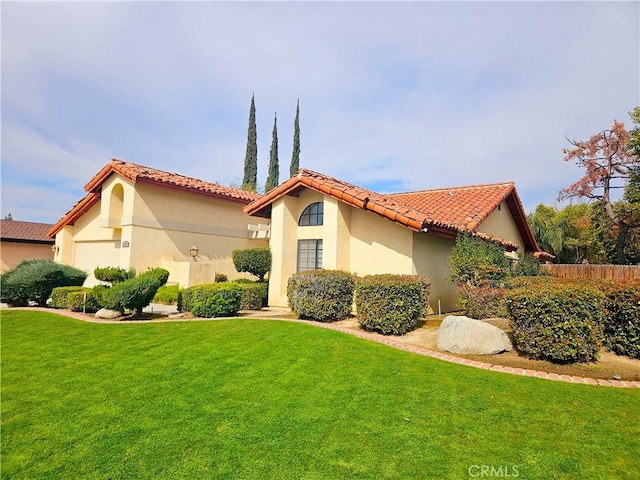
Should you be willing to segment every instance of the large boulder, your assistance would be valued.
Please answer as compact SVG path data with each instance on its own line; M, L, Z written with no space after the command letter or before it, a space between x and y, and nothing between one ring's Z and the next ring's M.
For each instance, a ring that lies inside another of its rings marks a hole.
M97 311L95 315L96 318L105 319L113 319L117 318L121 316L121 314L119 311L106 309L107 308L103 308Z
M456 316L450 315L444 319L439 329L437 337L437 345L439 349L453 353L489 355L512 350L512 345L511 340L503 330L485 322L464 316Z

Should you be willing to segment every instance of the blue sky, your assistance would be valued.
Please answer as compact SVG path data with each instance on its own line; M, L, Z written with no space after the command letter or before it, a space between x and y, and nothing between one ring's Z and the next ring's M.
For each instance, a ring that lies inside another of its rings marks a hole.
M301 165L380 192L402 191L514 180L528 212L540 203L553 205L558 192L582 175L578 168L561 160L568 138L584 139L620 120L629 125L628 111L640 104L640 4L636 2L405 2L298 2L181 2L3 2L0 7L2 20L1 149L1 213L21 220L54 223L85 194L83 187L112 157L220 183L238 182L242 176L251 95L255 93L258 135L259 185L265 185L274 115L278 115L280 182L288 179L296 101L300 99Z

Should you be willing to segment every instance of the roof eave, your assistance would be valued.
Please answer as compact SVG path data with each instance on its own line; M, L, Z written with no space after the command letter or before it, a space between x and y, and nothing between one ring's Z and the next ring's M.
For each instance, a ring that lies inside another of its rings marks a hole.
M97 203L100 198L100 194L94 193L88 193L85 197L78 202L74 207L51 228L46 234L47 238L52 238L61 230L66 226L74 223L77 219L83 215L92 207Z

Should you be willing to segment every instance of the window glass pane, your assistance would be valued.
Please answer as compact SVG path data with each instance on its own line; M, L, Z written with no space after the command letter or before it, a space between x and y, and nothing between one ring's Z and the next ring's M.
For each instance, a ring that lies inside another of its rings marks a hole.
M322 268L322 240L298 240L297 265L297 271L300 272L308 270L312 270Z
M300 226L310 226L323 225L323 202L316 202L306 207L300 217L298 224Z

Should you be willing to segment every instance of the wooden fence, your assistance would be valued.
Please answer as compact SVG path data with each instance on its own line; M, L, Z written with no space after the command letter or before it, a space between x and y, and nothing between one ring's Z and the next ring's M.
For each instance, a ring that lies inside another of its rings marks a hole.
M640 265L596 265L589 264L585 265L581 264L549 264L541 266L542 270L548 272L555 277L564 278L604 279L622 280L623 279L640 279Z

